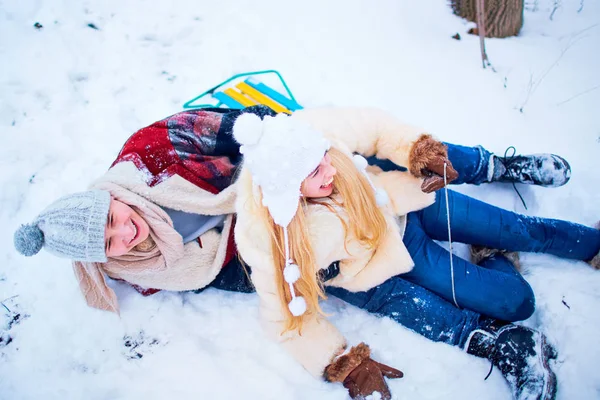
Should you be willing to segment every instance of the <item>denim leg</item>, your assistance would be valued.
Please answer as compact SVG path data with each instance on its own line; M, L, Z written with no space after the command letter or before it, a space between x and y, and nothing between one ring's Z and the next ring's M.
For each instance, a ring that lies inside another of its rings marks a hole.
M394 171L396 170L401 171L405 171L409 170L406 167L398 165L391 161L387 159L379 159L374 156L371 156L366 158L367 161L369 165L373 165L377 166L383 170L384 171Z
M484 315L491 317L509 321L516 321L526 319L533 313L535 306L534 293L529 285L522 276L508 265L509 261L505 258L500 256L488 261L486 266L478 266L456 256L452 256L454 273L454 291L458 305ZM407 220L407 224L403 240L415 264L413 270L400 276L405 279L432 291L449 302L453 302L452 274L450 264L450 253L429 237L422 224L419 213L410 213Z
M341 288L333 287L326 287L326 292L343 300L355 306L377 315L390 317L402 325L433 341L437 341L459 346L464 346L470 332L479 327L485 325L486 318L473 311L458 308L431 292L397 276L391 278L380 285L365 292L351 292Z
M448 150L448 157L456 171L459 173L459 178L451 183L454 184L460 184L467 183L476 185L487 182L488 172L488 167L490 160L491 153L480 146L472 147L468 147L446 143ZM407 171L407 168L398 165L386 159L382 160L372 156L367 158L369 165L375 165L386 171L394 170Z
M481 146L469 147L447 143L445 143L448 148L448 158L459 175L458 179L452 182L452 184L462 184L464 183L477 185L488 182L488 170L490 159L492 153L488 151Z
M504 256L500 254L495 254L490 257L485 259L478 264L482 267L489 269L491 269L521 277L520 272L516 268L511 261L510 261Z
M195 290L196 294L205 290L206 288L211 287L222 290L245 293L251 293L256 291L249 277L250 273L250 267L246 265L247 272L236 255L228 264L223 267L217 276L207 287Z
M566 221L526 216L502 209L453 191L448 191L452 239L461 243L482 245L493 248L515 251L546 253L564 258L588 261L600 251L600 230ZM431 239L448 241L446 207L444 192L439 191L434 204L418 212L424 230Z

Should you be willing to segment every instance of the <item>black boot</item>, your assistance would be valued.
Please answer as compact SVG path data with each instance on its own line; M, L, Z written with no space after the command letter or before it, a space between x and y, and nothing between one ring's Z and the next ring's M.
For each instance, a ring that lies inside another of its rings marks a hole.
M551 154L516 155L516 149L512 146L505 151L504 158L493 154L493 171L490 171L491 178L489 182L504 182L529 184L550 187L556 187L564 185L569 181L571 174L571 169L569 163L563 158L557 155ZM508 155L512 149L512 155Z
M543 334L527 327L496 321L489 326L472 332L465 346L467 353L490 360L493 366L498 368L506 379L516 400L554 400L556 396L557 383L555 373L550 369L549 361L556 358L556 352Z

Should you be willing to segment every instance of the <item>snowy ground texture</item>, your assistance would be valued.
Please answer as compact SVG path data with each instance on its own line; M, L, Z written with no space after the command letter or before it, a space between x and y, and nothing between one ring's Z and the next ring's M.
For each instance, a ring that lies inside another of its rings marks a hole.
M116 285L122 308L121 318L85 307L68 262L44 253L25 259L14 252L11 237L20 223L29 221L57 196L82 189L109 166L127 137L139 128L180 110L184 102L234 73L275 67L283 73L299 101L306 106L337 105L382 106L406 121L423 126L444 140L470 145L481 144L500 154L511 144L520 152L556 152L570 160L574 174L568 186L556 189L521 187L530 210L525 211L509 184L458 189L487 201L526 214L567 219L590 225L600 219L600 178L597 165L600 146L600 2L596 0L564 0L550 20L552 0L529 1L520 37L487 41L488 54L496 72L481 69L477 38L464 34L471 25L452 15L444 0L251 1L37 0L0 0L0 179L0 301L0 399L345 399L345 388L313 379L276 345L265 340L257 320L257 296L208 291L201 294L160 293L146 299L123 285ZM396 399L510 399L510 393L498 370L485 382L488 364L447 345L431 343L390 320L377 318L331 298L325 307L352 344L364 340L372 346L376 358L403 370L406 378L389 382ZM547 256L523 256L528 278L537 293L537 311L526 324L543 330L558 349L559 399L600 399L598 328L600 324L600 274L581 262L570 262ZM450 38L460 32L461 41Z

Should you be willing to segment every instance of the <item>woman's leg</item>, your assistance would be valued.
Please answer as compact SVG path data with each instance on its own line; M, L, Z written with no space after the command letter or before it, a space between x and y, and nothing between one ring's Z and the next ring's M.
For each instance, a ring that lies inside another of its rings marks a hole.
M461 184L465 183L478 185L482 183L497 182L503 182L529 184L550 187L562 186L569 181L571 173L570 165L565 159L554 154L517 155L514 147L510 146L502 157L490 152L481 146L469 147L444 142L448 150L448 157L460 177L451 184ZM407 171L405 167L399 166L388 160L380 160L373 156L366 159L370 165L377 165L385 171L394 170Z
M452 182L452 184L462 184L464 183L477 185L489 182L491 178L490 169L490 165L492 153L488 151L481 146L468 147L446 143L448 150L448 158L459 175L458 179Z
M459 178L451 183L454 184L461 184L465 183L474 184L479 184L488 182L488 169L490 162L491 153L480 146L472 147L468 147L446 143L448 150L448 157L456 171L459 173ZM399 166L388 160L380 160L373 156L367 158L368 164L378 166L385 171L395 170L406 171L405 167Z
M461 347L468 353L479 357L488 358L505 376L515 399L536 398L546 400L553 399L556 391L556 377L549 365L550 359L556 358L556 354L547 341L544 335L531 329L484 317L472 311L458 309L448 302L423 288L412 284L399 277L394 277L367 292L353 293L341 288L327 287L326 292L358 307L379 315L390 317L406 327L429 339Z
M402 325L433 341L443 342L462 347L466 342L470 333L476 329L487 326L490 320L473 311L458 308L435 294L396 275L377 287L365 292L351 292L341 288L326 286L326 292L364 310L382 316L386 316L393 319Z
M475 265L457 256L453 256L453 275L450 263L450 253L435 242L427 233L422 224L419 213L409 213L407 220L407 224L403 240L415 264L413 270L400 276L404 279L421 286L433 292L450 302L454 302L454 297L460 307L466 308L485 315L503 320L512 321L524 320L533 314L535 306L534 294L530 286L505 257L499 256L486 260L484 266Z
M502 209L453 191L448 191L452 239L457 242L480 245L504 250L546 253L565 258L589 261L600 251L600 230L566 221L526 216ZM448 237L445 196L443 192L439 192L433 205L417 213L427 235L436 240L447 241Z

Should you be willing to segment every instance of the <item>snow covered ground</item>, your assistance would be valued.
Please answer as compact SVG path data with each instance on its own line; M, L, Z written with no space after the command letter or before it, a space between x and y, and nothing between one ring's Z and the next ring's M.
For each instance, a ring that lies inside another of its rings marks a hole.
M597 166L600 143L600 1L564 0L550 21L552 0L530 1L520 37L485 42L496 73L481 68L478 39L465 34L470 25L452 15L444 0L251 1L245 0L211 1L202 0L148 1L0 0L0 244L0 399L345 399L345 388L313 379L275 344L264 338L257 320L257 298L253 295L223 293L212 289L200 294L160 293L145 299L125 285L116 285L122 309L121 318L85 307L68 262L42 252L34 258L20 257L12 247L12 234L19 224L29 221L57 196L82 189L109 166L127 137L139 128L180 110L183 103L228 76L242 71L275 68L283 73L299 101L306 106L335 105L383 106L405 120L423 126L445 140L469 145L480 144L501 154L511 144L520 152L557 152L569 160L574 171L569 185L556 189L520 187L530 209L526 212L509 184L458 189L492 203L527 214L567 219L590 225L600 219L600 179ZM537 312L525 323L543 330L558 349L559 399L600 399L598 328L600 324L600 274L585 264L536 255L526 255L527 278L537 293ZM388 382L396 399L507 399L511 396L498 370L485 382L488 364L447 345L430 342L389 320L377 318L331 298L325 308L335 313L332 318L353 344L363 340L372 346L376 358L403 370L406 378ZM450 38L458 31L461 41Z

